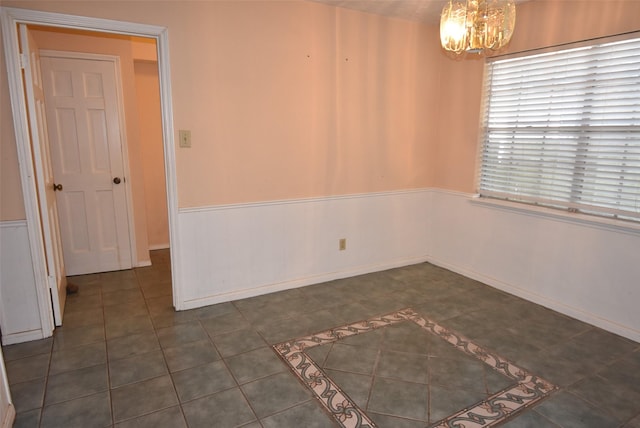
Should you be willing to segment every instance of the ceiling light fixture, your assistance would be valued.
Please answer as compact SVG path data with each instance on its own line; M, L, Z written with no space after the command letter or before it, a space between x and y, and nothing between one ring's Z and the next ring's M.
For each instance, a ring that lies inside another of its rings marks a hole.
M494 53L508 44L514 31L516 14L516 8L513 0L449 0L442 10L440 26L440 35L442 47L446 50L459 55L470 53L482 55L488 51Z

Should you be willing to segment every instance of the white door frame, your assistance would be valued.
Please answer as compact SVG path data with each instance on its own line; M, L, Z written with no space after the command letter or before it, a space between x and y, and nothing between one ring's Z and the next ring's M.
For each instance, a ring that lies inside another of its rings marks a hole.
M127 215L130 252L130 262L132 267L139 266L136 250L136 237L134 227L134 218L132 194L131 189L129 156L124 107L124 99L121 74L120 59L118 56L102 54L40 49L40 57L73 59L94 60L113 63L116 87L116 93L119 127L119 136L121 144L122 164L123 167L125 195L127 206Z
M24 92L18 37L18 24L22 23L138 36L154 38L157 44L166 183L172 271L173 303L177 309L182 309L182 288L179 282L180 274L178 219L177 185L170 71L168 29L164 27L87 17L5 7L0 7L0 15L7 68L10 97L12 108L22 188L23 192L29 241L41 319L43 337L51 336L54 328L47 273L45 247L43 242L37 194L29 135L27 108Z

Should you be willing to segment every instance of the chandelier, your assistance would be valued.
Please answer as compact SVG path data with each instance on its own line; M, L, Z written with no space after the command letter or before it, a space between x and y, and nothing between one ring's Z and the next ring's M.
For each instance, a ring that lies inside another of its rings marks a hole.
M441 13L440 32L441 43L443 48L458 55L466 53L482 54L487 51L494 52L507 45L511 38L515 26L516 8L513 0L448 0Z

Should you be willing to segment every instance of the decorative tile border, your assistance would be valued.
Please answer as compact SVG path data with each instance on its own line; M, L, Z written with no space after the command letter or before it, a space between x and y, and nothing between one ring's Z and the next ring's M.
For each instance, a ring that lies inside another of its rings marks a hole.
M555 390L556 386L543 379L528 372L496 354L482 348L463 336L456 333L420 316L413 309L408 308L379 317L346 325L274 345L274 350L290 367L295 374L312 390L316 397L340 425L345 428L373 428L377 426L305 352L307 349L402 322L413 322L426 331L443 339L459 350L480 360L502 374L514 380L514 384L486 399L445 418L431 427L438 428L452 428L456 427L475 428L491 427L540 400Z

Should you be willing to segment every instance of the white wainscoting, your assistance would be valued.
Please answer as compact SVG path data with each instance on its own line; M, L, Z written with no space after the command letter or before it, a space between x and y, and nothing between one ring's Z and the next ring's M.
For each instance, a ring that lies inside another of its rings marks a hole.
M179 216L180 285L178 308L185 309L272 292L419 262L427 260L428 225L430 190L418 190L248 204L192 209L180 209ZM339 251L339 238L347 238L346 251Z
M187 309L425 261L429 261L513 294L640 342L640 228L620 227L584 217L556 214L548 210L513 209L507 204L478 202L472 195L433 189L419 190L212 207L180 210L178 217L180 238L172 252L178 251L178 309ZM4 344L42 338L25 221L0 222L0 319ZM347 238L347 250L338 251L339 238Z
M611 225L585 217L556 214L548 210L508 209L498 204L479 203L473 195L433 189L225 206L180 210L179 219L181 268L179 309L187 309L425 261L429 261L495 287L634 340L640 342L640 230ZM339 238L347 238L347 251L338 251Z
M2 331L2 341L4 345L43 338L43 334L31 258L27 228L27 222L23 221L6 221L0 222L0 327Z
M513 204L481 203L471 195L433 190L429 217L431 228L429 235L430 259L433 263L610 331L640 342L640 228L615 226L614 222L596 221L585 216L564 214L542 209L513 209Z

